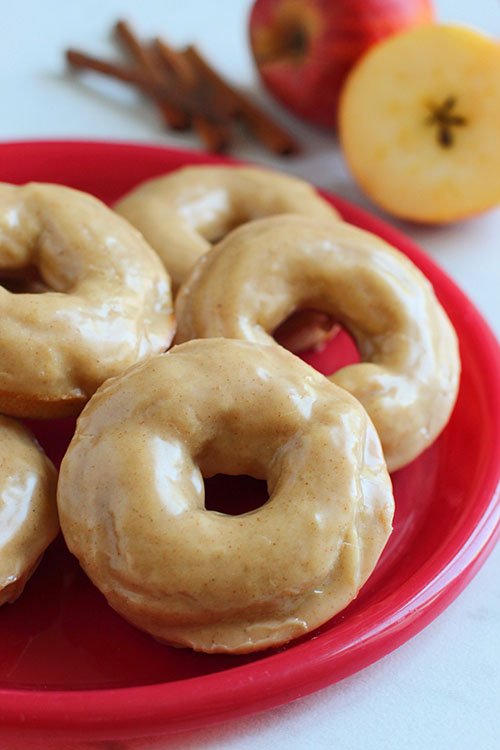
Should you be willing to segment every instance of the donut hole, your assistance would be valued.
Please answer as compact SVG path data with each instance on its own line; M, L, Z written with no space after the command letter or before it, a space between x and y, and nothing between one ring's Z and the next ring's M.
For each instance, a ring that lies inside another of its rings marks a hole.
M0 285L9 292L15 294L36 294L51 291L51 289L41 275L37 266L28 266L27 267L15 269L0 269Z
M359 363L362 359L355 340L348 330L341 325L337 323L335 332L326 343L323 347L309 350L301 353L301 358L321 373L328 376L346 366Z
M214 511L227 515L235 516L248 513L262 507L269 499L266 481L256 479L246 475L233 476L222 474L218 474L212 477L204 479L205 491L205 510Z
M287 349L293 352L303 352L311 349L320 350L337 334L339 327L334 318L324 311L310 308L295 311L276 327L272 333L275 340Z

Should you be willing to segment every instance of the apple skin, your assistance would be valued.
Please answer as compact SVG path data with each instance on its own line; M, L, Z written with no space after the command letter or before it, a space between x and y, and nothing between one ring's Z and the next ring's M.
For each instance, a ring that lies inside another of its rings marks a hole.
M366 50L381 39L415 25L433 22L435 15L431 0L255 0L249 19L250 44L257 68L264 83L277 99L297 115L315 124L331 129L336 127L339 95L345 78L353 65Z

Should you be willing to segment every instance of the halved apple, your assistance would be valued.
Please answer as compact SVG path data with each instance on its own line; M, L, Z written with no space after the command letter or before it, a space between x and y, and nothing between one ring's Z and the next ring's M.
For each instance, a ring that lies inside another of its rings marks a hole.
M432 223L452 222L479 213L500 203L500 44L479 32L460 26L430 25L411 29L382 42L370 50L353 69L342 92L339 114L339 135L346 159L356 180L374 202L394 215L411 220Z

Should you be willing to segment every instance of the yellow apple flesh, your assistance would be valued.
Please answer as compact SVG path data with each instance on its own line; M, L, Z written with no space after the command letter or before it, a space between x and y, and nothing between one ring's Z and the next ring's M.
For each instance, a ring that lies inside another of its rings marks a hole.
M374 202L395 216L421 222L434 223L452 222L479 213L500 203L500 43L464 26L430 25L409 30L382 42L367 53L353 69L342 92L339 114L339 135L346 159L355 178Z

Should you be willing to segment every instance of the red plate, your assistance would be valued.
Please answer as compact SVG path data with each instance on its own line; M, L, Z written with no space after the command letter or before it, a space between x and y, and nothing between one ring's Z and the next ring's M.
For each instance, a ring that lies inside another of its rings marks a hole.
M18 603L0 609L0 739L24 736L86 740L160 734L200 726L268 708L304 695L352 674L403 643L439 614L462 590L491 550L498 527L498 496L500 453L500 352L494 337L473 305L441 270L407 238L379 220L333 196L331 200L347 220L380 235L408 255L432 281L459 334L463 367L460 395L450 423L436 444L411 465L393 476L397 506L394 533L375 572L354 603L312 635L285 648L247 657L208 656L162 646L124 622L106 604L59 541L51 547ZM127 144L64 142L0 144L0 180L20 183L31 180L61 183L88 191L110 203L141 180L187 164L223 161L200 154ZM47 451L57 461L71 435L72 422L39 423L35 429ZM348 342L338 339L322 353L308 358L318 368L328 373L349 356ZM250 483L238 489L247 501L260 488Z

